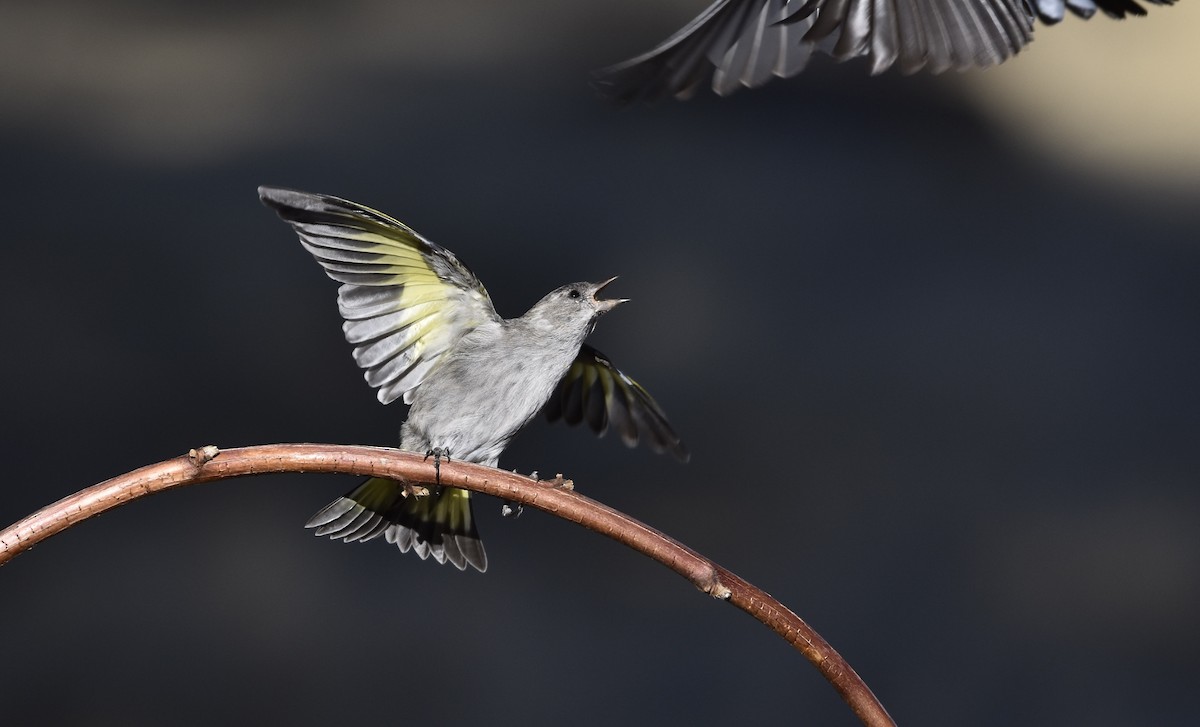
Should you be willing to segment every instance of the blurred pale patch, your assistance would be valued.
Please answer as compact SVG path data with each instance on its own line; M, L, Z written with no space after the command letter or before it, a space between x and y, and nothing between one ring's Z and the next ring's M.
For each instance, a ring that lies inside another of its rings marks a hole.
M1085 171L1135 176L1137 181L1171 183L1200 178L1200 142L1195 134L1200 125L1200 46L1194 41L1200 29L1200 3L1184 2L1172 7L1152 6L1148 17L1114 21L1100 14L1086 22L1070 16L1058 26L1038 26L1034 42L1012 61L998 68L955 76L954 81L1010 130Z

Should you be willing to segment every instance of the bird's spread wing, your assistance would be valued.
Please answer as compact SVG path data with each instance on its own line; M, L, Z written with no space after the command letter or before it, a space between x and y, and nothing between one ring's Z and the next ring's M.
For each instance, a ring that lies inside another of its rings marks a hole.
M1127 15L1142 16L1147 14L1145 9L1136 0L1032 0L1041 21L1051 24L1062 20L1067 9L1085 19L1092 17L1098 9L1111 17L1124 19ZM1148 3L1159 5L1172 5L1176 0L1141 0Z
M712 74L712 89L723 96L742 86L759 87L773 76L790 77L800 72L815 49L839 60L867 56L874 74L895 66L903 72L961 70L998 64L1015 54L1032 39L1034 14L1047 24L1059 21L1067 9L1086 19L1099 10L1115 18L1146 14L1143 4L1170 5L1176 0L719 0L675 34L649 52L597 72L595 86L615 103L689 96Z
M665 414L645 389L610 363L604 355L588 345L584 345L544 409L545 414L550 421L561 419L572 425L585 421L599 435L603 436L610 427L616 430L624 443L631 447L644 440L654 452L669 452L682 461L687 461L690 454L667 420Z
M485 289L476 276L449 251L425 239L400 222L377 211L340 198L269 187L259 187L260 198L295 229L304 247L318 260L330 278L342 283L337 296L346 338L354 347L354 356L370 385L378 390L378 399L386 404L400 397L410 404L413 393L439 361L439 357L466 333L487 320L500 320Z
M805 15L788 24L780 22L800 13L785 0L718 0L701 14L658 46L643 54L596 72L595 85L603 94L618 103L628 103L640 99L653 100L667 96L690 97L715 66L713 89L721 95L731 92L740 84L758 86L774 75L787 77L799 72L805 66L812 46L799 42L811 24L811 16Z
M1024 0L719 0L664 43L644 54L598 72L596 84L604 94L620 104L641 98L652 100L667 96L688 97L713 69L713 91L723 96L742 86L755 87L775 76L788 77L801 72L813 50L821 50L840 60L862 56L869 57L873 74L895 65L908 74L926 68L934 72L997 64L1014 54L1032 38L1032 17Z

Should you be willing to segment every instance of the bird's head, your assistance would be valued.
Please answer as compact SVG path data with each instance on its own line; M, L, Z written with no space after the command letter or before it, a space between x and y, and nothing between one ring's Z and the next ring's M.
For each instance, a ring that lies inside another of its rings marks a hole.
M602 290L617 278L615 276L604 281L593 283L581 282L565 285L547 294L525 314L524 318L541 327L548 327L558 330L582 333L580 340L591 332L598 317L626 301L627 299L608 299L596 297Z

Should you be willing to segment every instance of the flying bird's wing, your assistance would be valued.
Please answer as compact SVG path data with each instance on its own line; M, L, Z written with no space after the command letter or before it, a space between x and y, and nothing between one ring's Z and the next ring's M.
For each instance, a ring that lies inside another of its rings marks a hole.
M811 45L799 42L811 24L811 17L806 16L794 25L780 23L790 15L786 0L718 0L714 4L661 44L646 53L596 72L595 86L606 96L618 103L627 103L642 98L652 100L668 96L687 98L704 82L711 69L716 68L712 86L717 93L724 95L736 89L738 85L759 86L772 76L789 77L802 70L812 50Z
M667 420L666 415L643 387L611 364L603 354L585 343L543 410L551 422L561 419L572 426L586 420L589 427L602 437L611 425L627 446L634 447L643 439L654 452L671 452L678 460L685 461L691 456Z
M1085 19L1092 17L1098 9L1111 17L1120 19L1129 15L1142 16L1148 13L1136 0L1032 0L1040 19L1048 24L1056 23L1062 20L1066 9ZM1159 5L1172 5L1176 0L1141 0L1149 3Z
M342 283L337 296L345 337L354 347L354 359L365 371L365 377L384 404L401 397L410 404L414 391L436 365L440 356L465 334L485 321L499 321L487 291L477 277L447 249L427 240L397 220L372 209L335 197L260 186L260 198L294 228L305 248L316 258L330 278Z
M800 72L815 49L841 60L866 56L874 74L895 66L906 74L925 69L933 73L994 65L1007 60L1032 40L1034 16L1049 24L1061 20L1067 10L1087 19L1100 10L1113 18L1146 14L1144 4L1171 5L1176 0L718 0L681 30L647 53L596 72L595 86L615 103L689 96L712 74L712 90L723 96L742 86L759 87L773 76L790 77Z

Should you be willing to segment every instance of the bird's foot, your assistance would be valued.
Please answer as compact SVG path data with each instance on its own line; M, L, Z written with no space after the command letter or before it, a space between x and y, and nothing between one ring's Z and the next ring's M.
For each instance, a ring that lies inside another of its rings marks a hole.
M448 449L440 447L434 447L427 451L424 458L426 461L430 456L434 456L435 476L435 481L438 487L440 487L440 464L443 457L447 463L451 461L450 453Z
M559 489L563 489L569 491L574 491L574 485L573 481L569 479L565 479L561 473L557 473L554 479L546 481L550 486Z
M503 517L518 518L523 512L523 505L519 503L515 503L511 501L503 501L501 509L501 513ZM534 470L527 477L534 482L540 482L538 471ZM521 474L515 469L511 471L515 474Z

